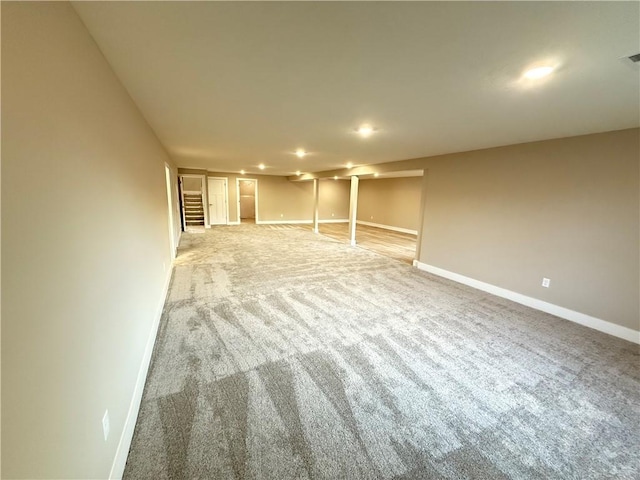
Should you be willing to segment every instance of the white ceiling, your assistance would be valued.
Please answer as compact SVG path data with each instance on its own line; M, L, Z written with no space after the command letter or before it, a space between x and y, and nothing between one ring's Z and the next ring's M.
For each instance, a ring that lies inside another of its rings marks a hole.
M349 161L361 165L640 126L640 69L619 58L640 52L640 2L412 2L408 3L328 2L77 2L73 4L111 65L178 166L223 171L258 172L257 164L266 163L265 174L292 174L297 170L311 172L341 168ZM555 74L536 83L521 80L525 68L541 63L558 65ZM369 139L360 138L353 129L366 122L379 129ZM301 160L292 153L299 147L311 153Z

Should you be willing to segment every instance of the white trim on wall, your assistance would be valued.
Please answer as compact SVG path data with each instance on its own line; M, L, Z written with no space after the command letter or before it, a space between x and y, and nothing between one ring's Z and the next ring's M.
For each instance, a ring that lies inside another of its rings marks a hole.
M556 316L622 339L635 343L640 345L640 332L632 329L553 304L468 277L414 260L413 265L419 269L472 287L489 293Z
M121 479L123 475L139 412L143 393L160 322L167 296L172 275L173 267L173 262L168 270L159 305L158 305L152 325L149 332L145 349L139 369L130 404L116 451L109 477L110 480L115 479Z
M337 219L331 218L333 219L318 220L318 223L323 224L342 223L348 223L349 221L349 219ZM311 223L313 223L312 220Z
M417 235L419 231L404 228L381 224L365 221L357 220L356 223L358 224L384 229L410 234Z
M172 177L171 168L168 163L165 162L165 180L167 196L168 215L169 231L170 257L172 261L176 256L177 251L174 216L174 204L172 196Z
M256 222L256 224L312 224L314 220L268 220ZM350 221L347 219L330 219L326 220L319 220L319 223L347 223Z
M269 224L310 224L313 222L310 220L266 220L264 221L256 221L256 224L264 224L262 225Z

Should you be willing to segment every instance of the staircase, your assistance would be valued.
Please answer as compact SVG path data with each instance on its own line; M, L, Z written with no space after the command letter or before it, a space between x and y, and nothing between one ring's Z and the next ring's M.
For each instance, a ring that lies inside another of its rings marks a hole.
M204 214L203 203L201 194L190 194L184 193L184 206L185 222L186 226L204 226Z

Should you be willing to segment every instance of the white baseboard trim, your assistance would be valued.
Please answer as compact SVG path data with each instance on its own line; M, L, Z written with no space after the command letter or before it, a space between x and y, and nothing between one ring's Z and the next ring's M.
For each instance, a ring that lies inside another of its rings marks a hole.
M319 220L318 223L321 224L343 223L349 223L349 219L327 219L325 220Z
M145 384L159 325L169 288L173 267L171 267L168 272L159 306L157 307L155 316L147 340L142 360L139 369L137 378L129 408L125 421L109 476L109 480L118 480L122 479L138 416Z
M239 221L230 221L226 224L229 225L240 225L241 222Z
M256 221L256 224L306 224L310 224L313 222L310 220L266 220L264 221Z
M469 286L515 302L556 316L622 339L635 343L640 345L640 332L632 329L553 304L468 277L414 260L413 265L419 269Z
M374 223L372 222L357 220L356 223L358 224L384 229L410 234L417 235L417 230L406 229L406 228L392 226Z
M268 220L264 221L257 221L256 224L311 224L314 222L311 220ZM319 220L319 224L326 223L347 223L350 221L347 219L329 219L327 220Z

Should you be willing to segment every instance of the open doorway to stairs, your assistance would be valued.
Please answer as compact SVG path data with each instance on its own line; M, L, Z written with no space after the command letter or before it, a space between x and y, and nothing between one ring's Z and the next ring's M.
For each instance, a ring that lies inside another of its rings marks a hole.
M250 224L259 223L258 208L258 179L241 178L236 179L237 192L238 210L238 222L242 224Z
M205 226L208 226L208 212L204 207L206 203L205 175L185 175L180 175L180 189L181 211L182 223L183 231L194 233L204 233Z

